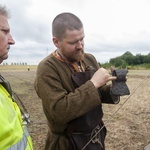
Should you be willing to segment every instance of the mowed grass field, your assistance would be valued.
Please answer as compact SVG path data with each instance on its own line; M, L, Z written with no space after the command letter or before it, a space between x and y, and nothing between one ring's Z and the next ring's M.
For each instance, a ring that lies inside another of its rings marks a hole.
M130 90L131 95L126 96L122 96L119 104L113 105L103 104L104 117L103 119L107 128L107 135L105 143L106 143L106 150L143 150L146 145L150 144L150 70L129 70L127 77L128 77L127 84ZM29 72L27 66L0 66L1 73L11 84L13 91L18 94L18 95L29 112L30 116L31 123L28 125L29 131L32 137L34 145L34 150L43 150L46 136L48 130L45 116L42 109L42 105L41 101L36 94L34 88L34 81L36 74L36 66L30 66L30 70Z

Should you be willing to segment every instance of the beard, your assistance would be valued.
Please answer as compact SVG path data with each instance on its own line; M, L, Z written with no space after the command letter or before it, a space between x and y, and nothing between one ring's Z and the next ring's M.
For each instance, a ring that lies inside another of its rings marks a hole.
M83 60L84 56L84 50L82 49L78 50L77 50L71 53L65 52L64 51L62 52L63 56L65 56L66 59L70 62L75 63L73 62L78 62L82 60Z

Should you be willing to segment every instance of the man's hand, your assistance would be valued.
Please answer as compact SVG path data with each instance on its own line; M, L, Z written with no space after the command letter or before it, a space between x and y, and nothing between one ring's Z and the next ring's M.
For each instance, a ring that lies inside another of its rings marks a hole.
M108 82L109 81L114 80L117 78L115 77L110 75L110 74L106 69L102 68L101 68L96 71L91 79L91 81L94 85L97 89L98 88L102 86Z

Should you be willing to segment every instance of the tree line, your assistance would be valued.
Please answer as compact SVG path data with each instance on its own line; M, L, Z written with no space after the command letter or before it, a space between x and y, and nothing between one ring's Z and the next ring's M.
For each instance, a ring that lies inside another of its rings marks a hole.
M25 62L22 62L18 63L11 63L10 65L27 65L27 63ZM9 65L7 62L5 63L4 61L3 65Z
M102 64L103 66L108 67L112 65L118 68L124 68L133 69L137 69L141 68L150 69L150 53L147 55L136 54L135 56L129 51L125 52L122 56L119 56L115 58L111 58L109 62L109 63Z

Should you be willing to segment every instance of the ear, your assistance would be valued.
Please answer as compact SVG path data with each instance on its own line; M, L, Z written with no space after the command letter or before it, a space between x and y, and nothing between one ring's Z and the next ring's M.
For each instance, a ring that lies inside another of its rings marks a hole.
M52 38L54 39L52 39L55 46L58 48L60 47L59 45L59 41L58 38L54 37Z

